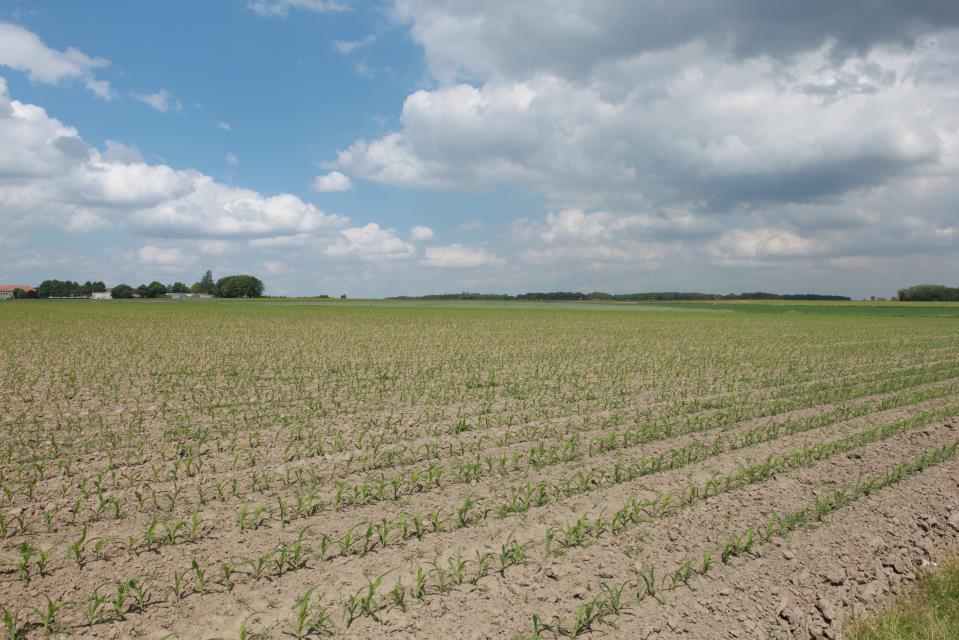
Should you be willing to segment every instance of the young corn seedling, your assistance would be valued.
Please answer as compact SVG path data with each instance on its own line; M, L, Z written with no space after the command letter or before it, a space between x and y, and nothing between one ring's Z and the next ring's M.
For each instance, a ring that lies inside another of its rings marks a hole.
M671 574L672 585L675 589L679 584L688 585L689 581L694 574L692 565L692 561L687 561Z
M414 580L414 584L411 591L414 598L421 600L426 596L426 583L427 575L421 566L418 565Z
M324 533L320 539L319 545L319 549L316 553L316 556L319 560L323 561L327 560L327 551L331 543L331 539L328 534Z
M490 552L476 550L474 558L475 569L474 573L470 579L470 582L475 585L483 578L489 574L490 566L493 556L494 555Z
M196 559L191 560L191 567L197 579L197 588L200 594L206 594L207 576L206 570L200 567Z
M405 601L406 589L402 581L402 577L398 577L394 585L389 594L390 602L392 606L406 612L406 605Z
M128 610L132 611L143 611L145 607L149 604L151 591L146 579L140 579L133 578L127 581L128 591L129 596L132 597L133 603ZM146 576L147 579L152 579L152 576Z
M198 512L194 512L189 523L187 532L188 538L191 542L195 542L204 536L204 525L205 523Z
M525 564L528 560L528 549L530 542L521 543L516 541L512 533L509 534L505 543L501 545L499 556L500 562L500 574L504 575L507 568L514 565Z
M229 563L221 563L219 567L219 574L217 579L220 585L227 589L228 593L233 590L234 584L232 577L235 570L234 566Z
M380 576L373 580L367 579L368 584L364 592L361 590L362 594L361 601L361 610L363 614L378 622L377 612L381 609L381 604L379 596L377 596L377 592L382 582L384 576Z
M242 505L236 512L235 518L238 525L241 533L245 532L247 526L247 522L249 515L249 509L246 505Z
M645 572L640 572L639 577L642 582L641 586L637 580L636 595L636 601L640 602L647 596L652 597L661 604L665 604L665 600L657 587L657 583L655 571L653 567L649 567Z
M413 531L414 535L418 540L422 540L425 533L425 528L423 524L422 518L418 515L414 515L412 518Z
M361 548L360 555L365 556L373 547L374 543L373 539L375 528L373 524L367 524L366 529L361 539Z
M290 554L290 548L286 545L280 545L274 552L271 560L273 567L273 572L277 577L282 576L287 567L287 561Z
M174 602L180 602L187 594L189 569L181 572L174 572L171 584L167 589L168 593L173 597Z
M37 549L25 541L20 543L17 547L19 553L19 557L17 561L17 573L21 581L28 582L30 577L30 570L31 560L37 551Z
M79 537L67 546L67 558L73 557L79 569L83 569L84 561L83 554L87 543L89 542L87 538L87 528L84 526Z
M438 592L444 594L452 590L454 585L448 571L439 564L438 560L434 560L431 564L430 574L433 578Z
M310 631L322 637L326 637L333 636L337 628L331 616L323 605L318 603L314 605L312 610L313 616L307 625Z
M254 612L241 622L238 632L238 640L253 640L255 636L250 630L250 625L257 622L258 618L254 617L258 614Z
M614 615L618 615L626 605L623 599L623 594L628 582L625 582L617 586L615 585L609 585L605 583L601 584L601 588L605 595L605 600L604 604L606 609Z
M93 554L96 559L101 560L105 559L106 555L105 554L106 545L114 540L111 538L101 537L93 540Z
M255 531L263 527L269 527L268 521L270 514L268 508L261 506L257 506L252 513L251 526Z
M377 540L381 548L385 548L388 544L389 540L389 536L392 529L392 526L386 518L384 518L381 523L376 525Z
M87 600L87 603L84 609L84 617L88 626L93 626L100 618L100 610L107 599L96 592Z
M258 556L255 560L243 556L239 556L242 563L250 568L250 574L256 582L266 575L271 560L275 552L271 551Z
M359 617L358 611L360 611L361 603L361 599L359 593L349 594L340 604L342 613L343 625L344 623L345 628L349 628L353 622Z
M721 554L721 562L724 564L728 564L734 556L739 555L739 537L733 533L732 535L728 536L722 547Z
M20 632L24 630L19 623L19 611L12 611L0 604L0 613L2 617L7 640L21 640L25 636Z
M292 636L298 640L301 640L310 634L309 620L308 619L311 608L311 599L313 592L312 588L299 598L294 606L294 618L292 626Z
M467 498L457 511L457 523L460 529L470 526L470 511L475 504L472 498Z
M602 601L597 597L578 608L574 615L573 620L569 623L557 620L555 625L557 634L574 638L578 637L593 630L595 625L603 623L606 615L604 610Z
M456 555L452 558L448 558L449 574L452 580L455 585L460 585L463 583L465 576L465 571L468 561L462 558L460 551L457 551Z
M110 601L113 616L115 620L125 620L124 612L127 598L129 594L129 586L127 582L119 582L116 586L116 591Z
M154 514L150 522L147 526L144 532L143 539L146 550L153 550L157 544L156 531L158 524L158 518L156 514Z
M539 614L534 613L532 616L532 621L533 635L527 640L543 640L543 635L545 632L549 632L556 636L557 634L555 627L543 622Z
M554 540L556 531L554 527L550 527L547 531L545 535L545 543L544 550L545 558L547 559L551 556L552 552L552 547Z
M440 512L439 508L434 508L430 513L430 523L433 529L433 532L437 534L443 532L443 519Z
M707 574L712 565L712 553L708 550L704 550L702 559L698 571L699 575L704 576Z
M341 537L337 541L340 556L346 556L350 555L352 545L355 539L352 528L343 533Z
M164 522L164 532L161 539L163 544L171 546L176 545L180 530L186 526L186 524L182 519L178 519L172 522L168 521Z
M281 524L281 528L285 528L289 522L288 513L288 506L281 496L277 496L277 510L279 518Z
M286 559L286 570L291 571L298 570L305 567L308 560L309 552L299 540L288 546L288 553Z
M44 596L46 600L46 604L42 607L30 606L29 608L37 615L41 628L48 634L58 631L60 627L56 620L56 617L60 610L64 607L64 603L52 600L49 596Z

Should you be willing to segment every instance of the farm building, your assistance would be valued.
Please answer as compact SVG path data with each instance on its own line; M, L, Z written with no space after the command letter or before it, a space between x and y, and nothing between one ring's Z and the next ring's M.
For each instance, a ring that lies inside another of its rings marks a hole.
M91 300L107 300L112 299L112 290L108 289L102 292L91 292Z
M205 299L212 298L215 297L209 294L193 293L169 293L168 296L173 299Z
M0 300L5 300L13 298L13 293L15 289L20 289L26 292L34 292L35 288L28 285L18 284L0 284Z

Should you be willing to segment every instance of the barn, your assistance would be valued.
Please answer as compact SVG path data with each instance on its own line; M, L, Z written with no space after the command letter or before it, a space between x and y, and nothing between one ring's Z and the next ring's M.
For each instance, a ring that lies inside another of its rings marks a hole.
M35 292L35 288L29 285L17 284L0 284L0 300L12 299L14 290L20 289L26 292Z

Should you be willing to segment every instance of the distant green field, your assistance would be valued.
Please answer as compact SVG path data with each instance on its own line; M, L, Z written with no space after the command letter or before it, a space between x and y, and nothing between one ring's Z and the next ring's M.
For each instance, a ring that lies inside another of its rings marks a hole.
M419 300L308 298L260 298L256 299L157 300L110 301L106 304L146 305L155 304L248 306L253 305L347 307L462 309L542 310L661 311L684 312L704 311L734 313L839 315L959 317L959 302L891 302L855 301L845 302L823 301L696 301L615 302L595 301L492 301L470 300ZM86 303L86 301L53 301L64 304ZM37 304L38 301L25 301L17 304Z

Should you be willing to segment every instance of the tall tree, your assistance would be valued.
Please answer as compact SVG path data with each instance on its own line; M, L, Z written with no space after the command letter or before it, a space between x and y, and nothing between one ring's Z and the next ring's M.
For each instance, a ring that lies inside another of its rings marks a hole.
M166 286L158 281L154 281L146 285L140 285L137 289L137 293L146 298L154 298L161 297L167 293Z
M192 292L212 295L216 293L216 284L213 278L212 271L207 270L199 282L195 283L191 288Z
M250 297L258 297L262 296L264 287L262 282L258 279L249 275L233 275L222 278L216 282L216 291L218 296L227 298Z
M120 299L131 298L135 290L130 286L126 284L116 284L111 290L111 297L115 299Z

